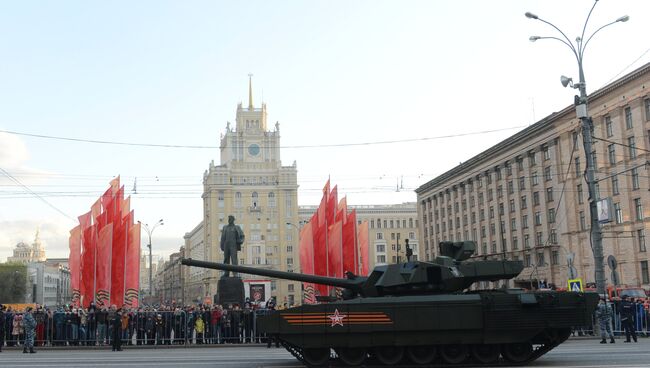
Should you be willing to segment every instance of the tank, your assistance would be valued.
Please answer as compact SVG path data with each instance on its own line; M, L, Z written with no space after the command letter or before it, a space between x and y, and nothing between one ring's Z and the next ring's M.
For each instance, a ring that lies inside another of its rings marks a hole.
M570 335L573 326L588 326L598 302L598 294L549 291L528 291L521 289L503 288L473 291L470 286L479 281L511 280L524 269L522 261L471 259L476 247L475 242L443 242L439 244L440 254L432 263L418 261L378 266L366 277L347 273L344 279L184 259L180 262L185 265L333 286L342 289L342 299L327 303L306 305L275 311L257 319L258 330L277 340L300 361L310 367L344 364L348 366L367 365L475 365L526 365L565 341Z

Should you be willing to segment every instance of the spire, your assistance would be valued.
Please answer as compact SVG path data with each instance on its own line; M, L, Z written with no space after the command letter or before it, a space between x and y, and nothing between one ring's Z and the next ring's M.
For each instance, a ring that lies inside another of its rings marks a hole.
M252 110L253 108L253 104L252 85L252 78L253 74L248 74L249 78L249 107L248 105L249 110Z

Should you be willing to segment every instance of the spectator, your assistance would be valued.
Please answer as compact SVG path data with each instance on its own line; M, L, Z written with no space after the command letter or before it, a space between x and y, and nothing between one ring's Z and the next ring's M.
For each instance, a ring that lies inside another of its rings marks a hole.
M122 331L123 327L122 316L123 316L122 309L115 309L111 321L112 330L111 328L112 334L111 339L112 351L122 351L121 345L122 343ZM110 308L114 309L115 305Z
M197 344L203 344L204 331L205 327L203 320L203 319L200 314L197 318L195 323L196 337Z
M23 353L28 353L28 348L30 353L37 353L34 349L34 343L36 328L36 321L32 314L32 307L27 307L24 314L22 323L24 327L25 337L25 343Z
M20 345L21 337L22 336L24 332L23 327L23 316L20 314L15 314L13 318L12 327L13 327L12 332L13 340L16 341L16 345Z

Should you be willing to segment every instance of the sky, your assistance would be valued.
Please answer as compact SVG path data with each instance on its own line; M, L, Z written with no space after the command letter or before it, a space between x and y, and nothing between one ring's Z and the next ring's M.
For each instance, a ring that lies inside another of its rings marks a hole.
M0 144L0 261L4 261L19 241L31 243L38 228L48 257L68 257L68 233L115 176L120 175L138 220L150 224L165 219L153 234L154 254L165 257L183 245L183 236L202 220L202 176L212 160L219 163L219 141L228 121L234 122L237 103L248 100L248 74L252 74L254 106L267 103L269 126L280 122L282 165L298 164L299 205L315 205L328 177L350 204L391 204L417 200L414 189L548 115L571 104L577 91L561 86L560 75L577 77L577 61L568 47L554 40L528 41L530 35L562 37L549 26L523 16L529 10L563 30L572 41L580 33L593 2L548 0L366 1L295 1L0 1ZM627 13L631 20L602 29L590 42L583 63L589 93L650 62L650 2L643 0L600 0L587 25L587 34ZM96 141L136 144L105 144Z

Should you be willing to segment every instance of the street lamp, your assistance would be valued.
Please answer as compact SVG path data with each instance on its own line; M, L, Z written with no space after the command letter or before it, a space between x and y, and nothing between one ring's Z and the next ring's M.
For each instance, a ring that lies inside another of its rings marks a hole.
M593 125L592 119L588 116L586 85L583 68L583 58L586 47L595 34L607 26L620 22L625 22L629 20L629 16L625 15L600 27L585 39L585 32L590 17L598 1L596 0L593 5L585 21L581 35L575 39L575 43L568 38L558 27L530 12L524 13L527 18L540 21L550 26L560 33L562 37L546 36L532 36L528 38L532 42L542 39L551 39L559 41L568 47L573 53L578 63L579 75L579 83L573 83L572 79L564 76L561 77L561 82L564 87L570 86L580 91L580 96L575 96L574 102L577 116L581 121L584 148L586 159L586 180L588 184L592 247L595 265L595 279L598 293L602 295L605 293L605 278L603 262L602 231L598 221L594 172L594 162L592 154L592 137L591 133Z
M148 239L149 257L149 295L151 296L153 295L152 272L152 235L154 230L159 226L164 224L162 218L151 227L150 228L148 224L138 221L144 228L148 235Z

